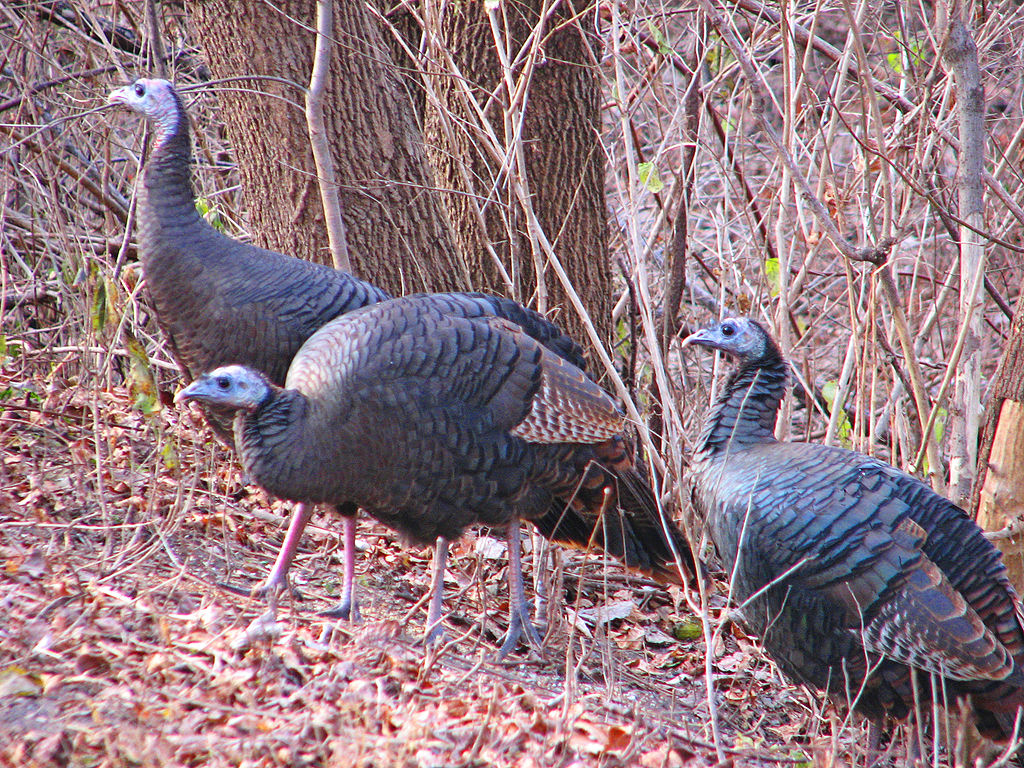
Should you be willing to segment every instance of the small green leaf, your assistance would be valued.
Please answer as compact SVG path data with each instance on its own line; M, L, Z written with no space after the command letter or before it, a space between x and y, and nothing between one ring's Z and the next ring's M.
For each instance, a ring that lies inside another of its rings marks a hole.
M207 198L201 197L197 197L195 201L195 207L202 217L216 230L223 233L225 228L222 217L215 207L212 206Z
M166 441L161 449L160 453L165 467L170 470L176 470L179 466L179 461L178 456L171 442L170 441Z
M902 74L904 70L903 62L905 55L915 65L920 65L923 61L923 56L921 55L922 47L921 43L917 40L911 40L907 45L898 45L903 40L901 35L898 31L895 36L898 46L898 50L887 54L887 61L891 69L897 74Z
M97 283L93 298L92 306L90 316L93 331L97 333L101 332L106 325L109 314L108 298L106 280L100 279Z
M933 426L933 433L936 443L941 443L944 436L944 432L948 419L948 411L943 407L939 407Z
M673 626L672 633L677 640L684 641L692 641L699 640L703 635L703 630L701 622L695 619L687 619Z
M642 184L651 192L656 194L662 191L665 186L661 180L656 167L650 162L641 162L638 166L639 177Z
M839 413L837 420L837 436L847 445L852 437L852 425L844 410ZM830 414L834 411L838 384L834 381L828 381L822 387L822 395L827 402Z
M781 284L779 259L773 257L765 260L764 267L765 276L769 286L772 297L779 296Z
M144 414L149 415L160 410L159 393L148 356L142 343L125 330L124 334L126 341L125 345L129 354L130 365L128 379L129 390L134 397L133 407Z
M658 45L658 51L660 55L667 56L672 55L673 51L671 47L667 43L667 41L664 35L658 27L648 18L647 23L648 29L652 37L654 38Z

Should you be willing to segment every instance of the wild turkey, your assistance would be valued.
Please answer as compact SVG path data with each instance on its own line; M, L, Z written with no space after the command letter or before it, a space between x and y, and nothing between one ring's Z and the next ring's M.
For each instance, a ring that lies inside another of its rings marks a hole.
M166 80L140 79L111 93L108 101L129 107L155 125L155 145L137 193L141 259L147 286L155 306L158 323L170 343L172 353L187 380L221 365L240 364L256 369L281 386L294 355L312 333L340 314L389 298L385 292L346 273L234 240L213 229L196 211L191 175L191 152L188 116L173 85ZM509 299L472 294L474 311L505 317L522 325L525 331L574 364L583 366L581 348L554 325ZM287 585L287 574L304 527L313 512L311 505L296 506L282 549L268 579L255 593L269 596ZM337 508L343 516L343 583L341 603L332 613L344 618L357 611L353 593L355 506ZM206 418L221 439L233 446L232 415L205 408Z
M148 119L155 127L154 147L138 189L138 214L141 262L158 323L167 338L180 369L191 380L199 374L224 364L243 364L264 372L273 382L283 383L292 357L311 334L339 314L388 298L386 292L341 271L244 243L218 232L197 212L191 177L191 149L188 117L172 84L165 80L140 79L112 92L108 101L125 105ZM214 419L211 425L230 440L232 422Z
M886 715L903 719L914 706L914 679L925 707L931 700L931 675L940 676L950 700L969 697L982 733L1001 740L1011 736L1016 710L1024 701L1024 628L1019 603L998 553L967 514L915 478L865 455L836 447L775 441L773 433L789 367L765 328L749 318L733 318L689 336L683 343L721 350L739 361L713 406L697 444L691 469L695 502L732 580L732 596L745 623L789 677L853 704L878 726Z
M107 101L125 106L145 117L155 127L154 146L138 189L137 213L139 225L140 255L147 288L156 311L157 322L168 341L172 355L187 380L221 365L242 364L259 370L277 384L283 384L291 359L310 335L339 314L389 298L385 292L344 272L234 240L214 229L197 211L191 177L191 147L188 115L172 83L158 79L141 79L111 92ZM313 511L308 507L297 507L285 543L268 580L256 593L270 594L287 585L287 573L302 530ZM353 591L355 508L342 508L344 567L341 612L355 611ZM207 421L222 440L233 445L231 415L205 409Z
M414 543L437 543L427 639L438 637L447 544L473 523L506 529L509 548L511 621L501 654L508 654L524 631L535 647L541 642L528 617L520 566L519 519L531 520L546 537L586 547L594 545L665 581L680 582L674 549L689 573L694 567L685 538L668 522L663 523L649 488L634 467L622 432L624 419L609 396L579 369L523 331L523 326L481 308L481 299L459 295L418 295L381 303L338 317L311 337L294 359L283 390L256 372L236 365L215 369L180 392L177 398L237 410L236 439L246 469L269 493L304 502L355 503Z

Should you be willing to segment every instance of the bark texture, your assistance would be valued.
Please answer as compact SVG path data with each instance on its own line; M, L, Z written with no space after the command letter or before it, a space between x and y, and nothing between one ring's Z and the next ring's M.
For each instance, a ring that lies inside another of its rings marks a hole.
M501 3L494 15L511 65L505 73L485 3L425 3L428 29L435 30L440 44L429 48L438 103L427 105L424 130L440 187L450 191L445 198L459 246L470 264L476 286L507 294L552 316L578 338L586 338L560 282L543 255L531 245L522 209L509 182L509 168L515 176L515 122L510 116L506 74L510 74L516 91L525 81L527 88L522 111L522 136L526 182L541 225L604 341L611 338L611 272L607 250L607 212L604 190L605 159L601 145L600 90L596 75L596 40L585 30L593 28L594 8L585 2L562 2L547 19L540 15L553 4L540 0L520 0ZM529 56L531 37L540 28L538 56ZM481 129L481 116L473 105L474 99L492 133Z
M330 134L353 269L360 275L392 293L470 289L470 275L455 250L448 219L437 195L411 104L375 20L359 0L335 0L334 44L324 106L326 128ZM187 0L192 26L215 78L273 76L297 85L262 79L243 80L244 89L223 89L219 97L230 141L236 150L242 186L255 239L265 247L330 265L331 261L303 109L302 87L309 83L315 40L315 1L300 0L266 3L261 0ZM244 34L237 24L224 23L227 18L246 19Z
M958 179L959 214L964 223L960 228L960 317L966 334L962 353L956 373L954 396L950 407L950 498L961 507L969 503L978 460L978 434L982 412L981 389L982 283L986 266L985 237L979 233L985 229L984 212L985 207L983 178L986 137L984 92L975 41L963 21L957 18L949 26L942 58L954 73L957 99L956 104L960 144Z
M1024 300L1018 304L1002 359L989 389L979 454L980 458L974 496L978 524L988 531L1008 530L1012 535L994 541L1003 553L1015 587L1024 592Z

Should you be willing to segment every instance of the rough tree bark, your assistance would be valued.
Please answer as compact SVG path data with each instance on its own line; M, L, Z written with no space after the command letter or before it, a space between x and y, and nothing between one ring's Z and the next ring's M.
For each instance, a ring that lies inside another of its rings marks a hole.
M396 294L438 290L470 290L471 275L455 249L447 216L438 196L432 193L434 184L407 92L396 71L375 20L359 0L337 0L334 11L334 39L324 110L327 129L330 134L351 258L355 272ZM220 102L230 142L236 151L246 206L259 245L323 263L331 262L303 110L303 87L309 80L315 41L315 0L285 0L271 4L258 0L187 0L191 26L216 78L241 77L241 89L222 88ZM246 19L244 28L225 19ZM260 76L283 79L294 86Z
M1012 580L1018 591L1024 591L1024 299L1018 304L1000 364L989 388L979 455L979 462L973 498L978 522L986 531L1003 531L1007 534L994 542L1003 553Z
M607 211L604 192L605 159L601 144L600 88L594 68L599 57L592 34L594 6L580 0L554 4L547 0L515 0L490 9L483 2L449 3L429 1L423 4L428 40L427 53L437 74L432 84L438 100L427 104L425 127L429 152L440 186L451 192L445 196L458 241L480 285L531 304L553 316L581 340L586 338L575 312L569 306L563 286L531 239L513 183L526 183L539 221L603 340L611 339L612 289L607 247Z
M958 189L959 216L964 223L959 227L960 247L960 313L964 343L955 381L955 390L950 409L950 496L959 506L968 504L978 458L977 442L981 413L981 386L982 286L986 264L985 239L980 233L984 227L984 160L986 139L983 90L976 44L962 19L956 18L950 22L942 57L954 75L960 146Z

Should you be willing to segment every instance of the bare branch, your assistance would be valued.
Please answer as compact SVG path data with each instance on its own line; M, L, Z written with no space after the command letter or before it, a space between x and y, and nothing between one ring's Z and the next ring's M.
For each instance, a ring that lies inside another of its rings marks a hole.
M318 187L324 212L330 250L335 268L348 272L352 270L333 160L324 119L323 102L331 56L333 25L333 0L317 0L317 25L314 58L309 86L305 93L305 110L310 142L316 168Z

